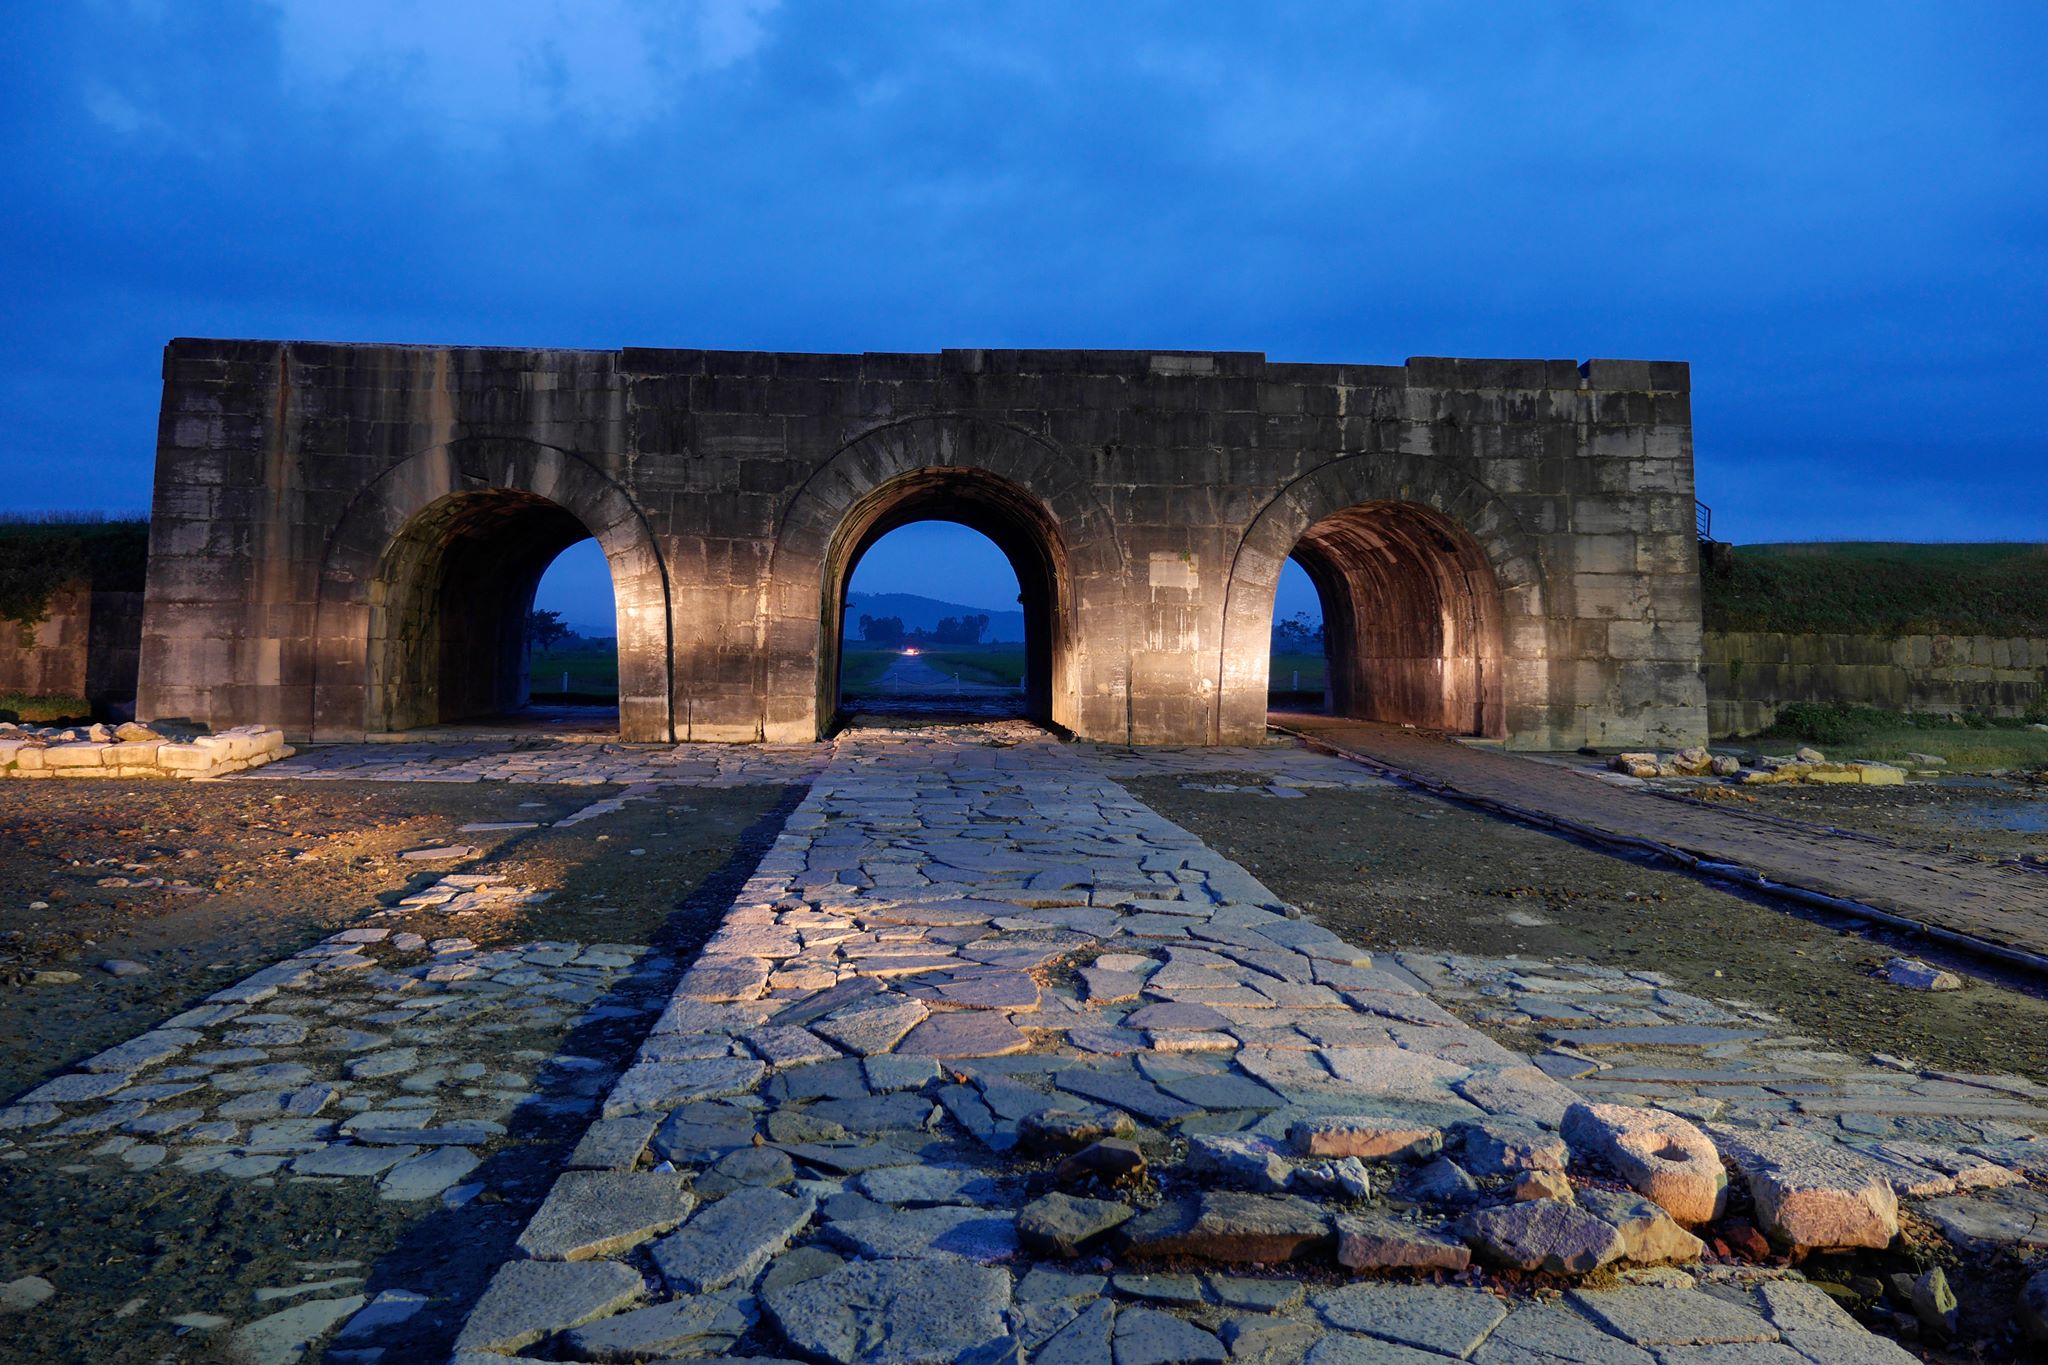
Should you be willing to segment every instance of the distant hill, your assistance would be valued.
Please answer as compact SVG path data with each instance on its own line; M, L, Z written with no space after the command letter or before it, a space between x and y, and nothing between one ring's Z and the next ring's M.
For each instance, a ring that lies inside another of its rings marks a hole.
M863 614L877 617L894 616L902 619L906 628L931 630L943 617L986 614L991 620L985 640L1021 642L1024 638L1024 619L1021 610L995 610L984 607L975 607L904 593L855 593L850 594L845 623L845 636L850 639L860 638L859 619Z

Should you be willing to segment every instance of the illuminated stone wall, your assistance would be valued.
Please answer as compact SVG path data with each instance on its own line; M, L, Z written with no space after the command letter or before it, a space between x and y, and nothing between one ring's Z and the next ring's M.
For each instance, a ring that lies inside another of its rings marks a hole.
M1283 561L1299 549L1340 623L1338 671L1351 712L1505 738L1514 746L1672 745L1705 735L1687 366L1668 362L1414 359L1402 366L1280 364L1250 353L948 351L937 354L802 355L635 349L581 352L185 340L167 348L142 664L141 715L281 726L292 737L352 737L516 702L497 661L547 559L581 529L597 537L611 563L619 610L623 738L806 741L831 723L845 579L869 543L903 521L942 516L982 528L1011 558L1024 591L1036 713L1090 739L1142 743L1248 743L1263 729L1273 593Z

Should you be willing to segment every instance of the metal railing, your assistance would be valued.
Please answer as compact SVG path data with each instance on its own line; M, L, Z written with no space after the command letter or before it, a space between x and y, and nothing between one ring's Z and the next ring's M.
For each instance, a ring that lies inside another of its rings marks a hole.
M1707 503L1695 498L1696 514L1696 528L1698 540L1711 542L1712 509Z

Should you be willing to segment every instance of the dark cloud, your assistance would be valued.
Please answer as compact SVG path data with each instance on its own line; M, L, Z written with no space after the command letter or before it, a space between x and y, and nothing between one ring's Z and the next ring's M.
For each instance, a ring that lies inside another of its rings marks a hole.
M2047 441L2028 401L2048 358L2048 132L2041 117L2048 11L2034 6L1013 6L580 3L122 4L108 0L15 13L11 78L0 94L1 397L10 418L0 463L0 501L13 508L146 505L161 343L177 334L591 346L663 344L857 351L966 345L1226 347L1291 359L1397 361L1411 354L1678 357L1693 361L1699 486L1733 536L2043 537Z

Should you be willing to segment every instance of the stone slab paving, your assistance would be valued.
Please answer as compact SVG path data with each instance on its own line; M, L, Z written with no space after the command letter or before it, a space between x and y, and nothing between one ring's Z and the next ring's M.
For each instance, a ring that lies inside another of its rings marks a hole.
M1626 1127L1553 1073L1493 1041L1430 996L1485 993L1452 959L1379 961L1289 910L1247 872L1132 798L1110 779L1125 764L1186 772L1172 755L1133 758L1057 744L1020 726L848 735L677 990L525 1238L528 1258L505 1264L461 1333L456 1359L481 1365L530 1350L547 1359L751 1358L851 1362L1485 1361L1908 1360L1790 1272L1644 1263L1698 1258L1701 1245L1653 1200L1588 1170L1559 1125L1599 1134ZM1600 1287L1540 1296L1507 1293L1471 1261L1607 1270ZM1625 1028L1718 1028L1710 1047L1764 1042L1770 1020L1676 1023L1641 1009ZM1258 791L1290 776L1283 759Z
M471 740L320 745L302 748L295 757L271 765L249 776L270 780L339 780L462 783L492 781L598 784L655 782L711 787L806 782L828 763L831 750L827 745L630 745L611 743Z
M1764 814L1657 798L1585 778L1584 773L1397 727L1332 717L1292 714L1281 718L1288 729L1407 775L1429 788L1488 808L1609 838L1645 842L1775 883L1869 906L1887 914L1998 949L2011 949L2035 963L2048 958L2048 877L2023 862L1990 863L1953 851L1907 847L1870 836L1845 838L1836 832Z

